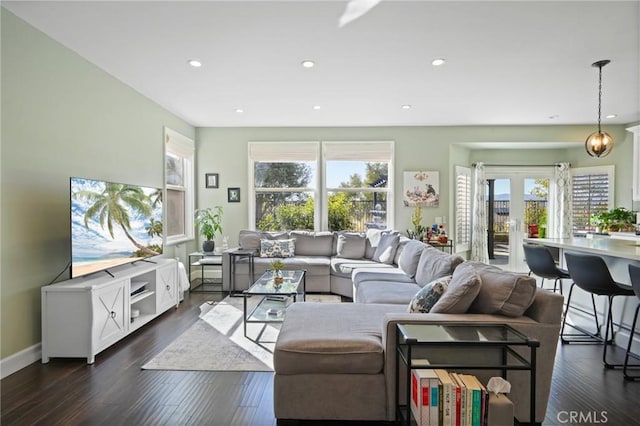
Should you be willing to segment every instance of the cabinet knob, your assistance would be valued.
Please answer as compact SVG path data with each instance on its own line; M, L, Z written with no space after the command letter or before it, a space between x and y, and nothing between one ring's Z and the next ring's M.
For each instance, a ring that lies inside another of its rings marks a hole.
M116 316L116 312L112 311L110 313L111 318L115 318Z
M171 287L168 283L166 286L166 290L169 291L171 290Z

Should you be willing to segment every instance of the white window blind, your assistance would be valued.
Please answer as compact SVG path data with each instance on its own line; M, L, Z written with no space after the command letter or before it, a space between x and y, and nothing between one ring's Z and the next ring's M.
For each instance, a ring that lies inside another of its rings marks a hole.
M471 231L471 168L460 166L455 166L455 180L456 184L455 191L455 239L456 251L465 251L470 249Z
M602 167L590 167L573 169L572 174L572 209L573 231L574 235L584 233L588 231L594 231L595 227L590 222L590 218L593 213L604 211L611 209L614 204L613 195L613 187L614 166L606 166Z
M295 162L300 161L304 162L313 161L317 161L318 157L319 146L319 142L249 142L248 148L250 161L257 162Z
M376 141L374 142L323 142L323 157L325 161L330 161L334 160L343 161L387 162L393 162L394 145L392 141Z

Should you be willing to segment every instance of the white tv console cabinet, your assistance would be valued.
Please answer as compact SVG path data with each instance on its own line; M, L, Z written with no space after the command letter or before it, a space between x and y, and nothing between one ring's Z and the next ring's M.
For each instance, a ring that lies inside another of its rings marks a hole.
M143 261L110 269L111 276L103 272L42 287L42 363L47 363L51 357L87 358L88 365L94 363L97 354L158 316L170 308L179 305L178 260L167 258L153 258L152 263Z

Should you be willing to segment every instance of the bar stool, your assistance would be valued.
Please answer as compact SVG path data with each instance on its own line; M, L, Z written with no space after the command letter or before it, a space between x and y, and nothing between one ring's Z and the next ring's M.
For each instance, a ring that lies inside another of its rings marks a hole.
M568 270L573 281L571 285L563 318L560 335L562 343L580 342L584 343L595 342L600 342L604 344L603 361L605 368L622 367L624 364L613 364L608 362L606 358L607 348L612 342L609 338L609 331L611 331L611 339L613 339L613 326L612 305L614 296L633 296L634 291L614 281L604 260L600 256L571 253L565 253ZM581 332L583 334L565 334L564 330L573 290L576 285L585 291L591 294L596 322L596 332L592 333L576 325L569 324L569 326ZM605 338L601 334L596 312L594 295L608 296L608 310L605 325ZM577 337L571 340L565 337Z
M554 284L553 291L555 292L559 281L560 283L560 294L563 294L562 287L562 279L566 279L571 278L569 272L564 269L558 268L552 255L548 248L544 246L532 244L523 244L526 261L530 269L529 276L532 273L542 278L541 284L541 288L543 287L545 278L550 279L554 279Z
M633 318L629 340L627 347L623 369L624 378L628 380L636 380L640 378L638 375L629 375L627 371L629 367L639 367L636 365L628 366L629 357L632 357L640 361L640 356L631 352L631 347L635 333L635 329L640 309L640 304L638 304ZM640 300L640 266L630 265L628 267L633 291Z

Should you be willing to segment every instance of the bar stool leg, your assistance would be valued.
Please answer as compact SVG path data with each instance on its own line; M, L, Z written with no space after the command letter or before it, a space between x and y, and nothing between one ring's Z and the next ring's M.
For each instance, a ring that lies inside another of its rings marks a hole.
M633 340L635 333L635 329L637 322L638 316L640 309L640 303L636 309L632 323L630 336L626 351L625 358L623 366L623 373L625 380L635 380L640 379L640 375L630 375L627 371L629 367L628 362L631 352L631 348Z
M560 333L560 338L562 343L593 343L593 341L601 342L603 341L600 330L594 295L591 292L592 303L596 325L596 330L593 334L579 326L569 324L569 326L581 332L583 334L565 334L564 331L569 310L573 290L576 284L572 282L569 292L562 321ZM566 337L577 337L574 339L569 339Z

